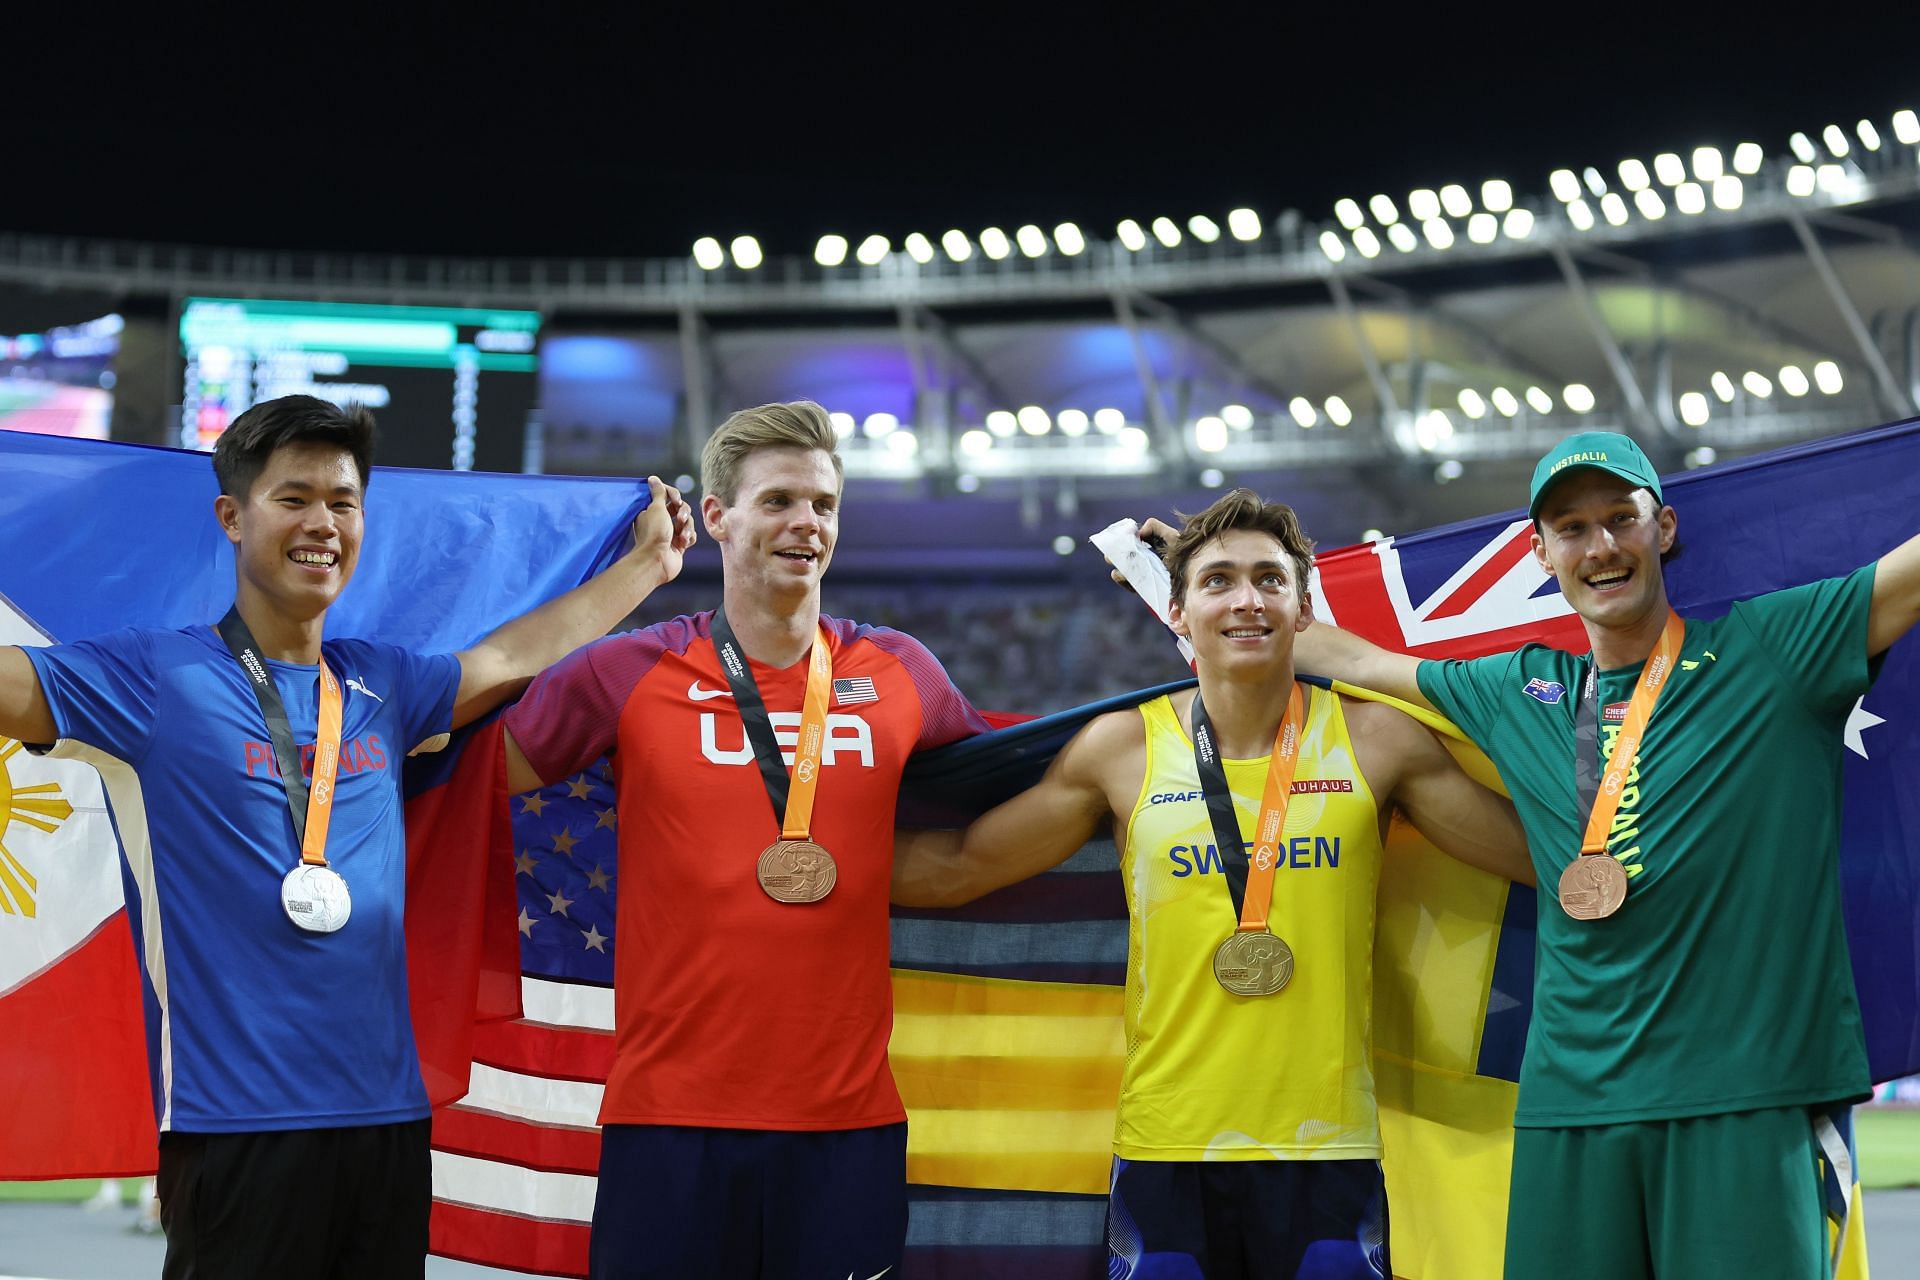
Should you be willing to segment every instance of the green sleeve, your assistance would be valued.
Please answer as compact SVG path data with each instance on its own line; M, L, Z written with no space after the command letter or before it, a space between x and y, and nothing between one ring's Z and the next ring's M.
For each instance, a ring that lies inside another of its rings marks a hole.
M1744 626L1778 667L1787 688L1797 691L1807 707L1821 716L1844 716L1871 683L1867 649L1867 629L1875 565L1866 565L1850 574L1770 593L1734 605L1728 621Z
M1502 692L1515 693L1527 682L1520 674L1520 653L1502 653L1469 660L1423 660L1416 669L1417 682L1424 696L1484 749L1501 715Z

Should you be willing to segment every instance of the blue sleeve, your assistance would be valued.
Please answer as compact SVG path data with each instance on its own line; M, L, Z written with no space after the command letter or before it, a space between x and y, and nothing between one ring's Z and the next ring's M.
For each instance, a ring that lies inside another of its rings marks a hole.
M364 649L374 669L383 671L385 688L374 691L392 700L388 711L395 719L402 742L397 744L404 755L429 738L451 731L452 712L461 677L460 660L453 654L419 655L394 646L365 644ZM349 679L352 672L341 672L341 679Z
M1423 695L1484 749L1502 715L1501 691L1522 687L1527 681L1519 676L1521 652L1495 654L1471 660L1424 660L1416 669L1416 678Z
M1844 717L1869 686L1878 666L1868 664L1867 629L1875 568L1871 563L1847 575L1770 593L1733 605L1728 621L1745 625L1780 670L1785 687L1796 692L1807 707L1822 717Z
M158 685L151 633L130 629L71 644L24 648L34 666L60 736L93 746L131 764L143 760L156 729Z

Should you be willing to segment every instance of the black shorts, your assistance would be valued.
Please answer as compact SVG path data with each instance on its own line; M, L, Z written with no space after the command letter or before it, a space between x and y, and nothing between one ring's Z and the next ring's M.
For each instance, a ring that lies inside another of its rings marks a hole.
M1112 1280L1379 1280L1392 1274L1388 1257L1386 1196L1380 1164L1372 1160L1280 1160L1185 1162L1130 1161L1115 1158L1108 1214L1109 1274Z
M162 1134L156 1185L168 1244L162 1280L420 1280L427 1252L431 1198L430 1120L395 1124L228 1134Z

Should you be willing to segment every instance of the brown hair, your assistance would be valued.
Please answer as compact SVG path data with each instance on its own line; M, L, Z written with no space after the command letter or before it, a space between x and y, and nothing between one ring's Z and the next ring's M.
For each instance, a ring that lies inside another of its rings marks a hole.
M1187 572L1194 557L1204 545L1230 532L1247 531L1267 534L1278 541L1292 563L1294 584L1302 600L1308 597L1314 544L1305 534L1294 510L1285 504L1265 501L1247 488L1235 488L1197 515L1181 517L1184 522L1181 532L1161 555L1171 574L1172 601L1184 602Z
M838 481L844 482L844 465L837 451L838 438L826 410L813 401L768 404L736 412L723 422L703 447L700 468L704 492L718 498L727 507L736 501L741 469L747 456L763 448L819 449L829 454Z

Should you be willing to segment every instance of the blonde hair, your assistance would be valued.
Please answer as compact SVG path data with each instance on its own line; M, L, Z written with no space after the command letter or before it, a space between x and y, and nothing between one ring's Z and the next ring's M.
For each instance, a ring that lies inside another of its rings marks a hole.
M1249 489L1236 487L1198 514L1185 518L1182 530L1162 554L1170 570L1172 601L1184 601L1187 573L1192 560L1204 545L1229 532L1248 531L1266 534L1278 541L1293 565L1295 588L1304 601L1309 591L1314 544L1305 534L1295 511L1285 504L1264 501Z
M748 455L765 448L793 448L825 451L831 459L837 482L844 483L844 464L837 452L838 436L825 409L813 401L768 404L736 412L726 419L707 441L702 453L700 471L705 493L715 496L727 507L736 501L742 467Z

